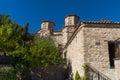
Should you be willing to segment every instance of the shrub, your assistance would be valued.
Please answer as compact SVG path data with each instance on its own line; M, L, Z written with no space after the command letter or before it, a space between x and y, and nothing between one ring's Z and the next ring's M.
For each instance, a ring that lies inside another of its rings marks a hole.
M76 71L75 78L75 80L81 80L81 78L78 72L79 71Z
M16 80L16 76L14 72L14 69L11 67L1 67L0 65L0 80Z

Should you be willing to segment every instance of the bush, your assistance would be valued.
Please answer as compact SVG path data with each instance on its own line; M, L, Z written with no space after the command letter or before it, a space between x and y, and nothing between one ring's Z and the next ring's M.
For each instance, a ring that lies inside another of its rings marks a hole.
M75 80L81 80L81 78L78 72L79 71L76 71L75 78Z
M0 65L0 80L16 80L16 76L14 72L14 69L11 67L1 67Z

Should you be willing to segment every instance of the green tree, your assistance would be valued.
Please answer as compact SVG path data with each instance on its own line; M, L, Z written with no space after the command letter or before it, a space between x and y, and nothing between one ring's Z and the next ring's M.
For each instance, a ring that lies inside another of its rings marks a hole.
M57 64L58 64L62 63L61 59L62 60L59 53L59 50L55 45L53 41L50 37L42 37L36 36L30 46L30 52L31 56L26 56L30 58L28 59L31 63L32 65L37 66L47 66ZM37 63L34 63L35 62Z
M13 66L15 70L15 74L20 76L24 74L25 76L25 72L28 72L26 71L28 66L28 61L25 60L24 57L25 56L28 49L27 48L26 42L27 43L29 42L24 40L28 39L26 35L29 35L27 31L28 29L28 25L24 26L26 27L24 28L19 25L15 23L10 20L9 16L0 15L0 50L10 56L12 56L13 60L13 62L12 66Z
M24 34L24 30L23 29L25 28L23 28L19 25L15 23L11 22L10 18L7 16L2 16L4 15L0 16L0 22L1 20L0 24L1 22L0 29L0 39L1 37L0 42L0 49L4 52L10 55L13 55L17 53L14 51L18 50L22 49L20 47L24 45L24 42L22 38L23 38L22 35L23 32Z
M40 37L37 35L34 37L28 33L28 26L29 24L27 22L24 28L19 25L15 23L10 20L9 16L6 16L0 15L0 50L8 55L12 56L13 58L13 63L12 65L15 71L16 76L20 79L21 78L25 80L26 80L26 76L28 76L30 72L31 71L35 69L40 69L42 73L42 70L46 69L47 66L52 65L57 65L63 63L63 61L61 57L60 58L59 50L55 45L53 41L50 37Z
M0 25L5 25L9 23L12 23L10 18L9 15L0 15Z
M28 60L30 62L30 66L31 66L30 70L36 74L36 72L42 73L39 75L43 76L46 72L46 70L49 66L54 65L58 65L63 63L63 59L60 57L59 50L55 45L52 39L53 38L47 37L41 37L38 35L36 35L33 41L30 45L30 49L27 56L25 56L26 60Z

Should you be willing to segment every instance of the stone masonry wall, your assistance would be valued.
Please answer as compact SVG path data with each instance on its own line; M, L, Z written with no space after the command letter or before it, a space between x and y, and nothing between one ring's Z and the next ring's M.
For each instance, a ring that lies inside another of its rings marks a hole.
M116 73L115 71L116 75L116 80L120 80L120 59L116 60L115 61L115 65L116 65L115 69Z
M58 36L53 36L53 39L56 39L54 40L56 45L58 46L61 45L62 47L63 42L62 38L64 37L61 35L56 35Z
M71 26L73 27L69 27L67 33L68 33L68 37L67 35L68 39L67 42L69 40L75 29L75 26Z
M84 36L84 42L85 62L87 63L91 63L91 65L95 67L103 72L104 72L105 68L108 69L106 68L110 68L109 56L108 47L108 41L113 41L119 38L120 38L120 25L119 28L114 25L112 26L114 27L109 27L109 25L106 25L100 24L98 25L87 25L87 27L84 27L84 32L83 30ZM101 70L104 69L103 71ZM95 27L92 27L93 26Z
M63 41L63 45L65 45L73 33L75 29L75 26L68 26L64 28L63 28L62 32L63 36L62 41Z
M67 42L68 38L67 35L68 37L67 30L67 26L65 29L64 27L62 31L63 37L62 38L63 44L64 46Z
M108 42L110 41L114 41L119 38L120 38L120 25L116 24L86 24L79 30L77 30L78 32L74 37L70 43L66 45L69 45L67 46L65 52L66 50L66 57L68 61L69 63L70 61L71 67L71 72L73 76L74 77L77 70L78 70L78 71L80 75L80 76L84 76L84 71L83 67L84 63L90 63L91 67L92 66L102 73L105 74L111 71L112 71L113 74L113 70L114 72L115 70L110 69L109 52L108 47ZM111 76L116 76L112 74L108 74L109 76L108 76L110 79L110 75Z
M84 62L84 56L83 43L84 42L83 39L84 41L83 34L83 30L79 31L78 33L74 38L67 48L66 55L66 57L69 63L70 60L71 67L71 71L73 72L71 72L73 76L74 78L75 76L76 71L78 71L80 75L80 76L84 76L84 68L83 70Z

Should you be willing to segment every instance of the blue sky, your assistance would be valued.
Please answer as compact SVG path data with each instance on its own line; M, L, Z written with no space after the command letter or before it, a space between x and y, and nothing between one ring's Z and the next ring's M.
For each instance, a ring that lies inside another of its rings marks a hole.
M111 21L116 21L120 22L120 0L0 0L0 14L6 14L11 16L12 20L24 26L26 22L29 22L29 32L32 33L36 33L40 28L40 22L44 20L49 20L53 21L56 25L55 28L55 30L57 30L61 29L64 25L64 17L69 14L75 14L79 16L80 16L80 20L85 21L98 21L102 19L113 20Z

